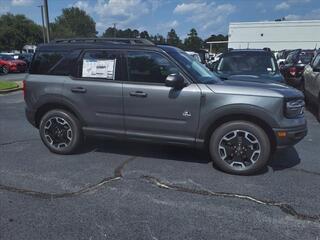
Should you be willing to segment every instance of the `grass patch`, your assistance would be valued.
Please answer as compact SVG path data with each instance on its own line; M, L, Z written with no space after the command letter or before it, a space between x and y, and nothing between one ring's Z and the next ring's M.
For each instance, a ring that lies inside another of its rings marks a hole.
M0 81L0 90L7 90L16 88L18 85L14 82L4 81Z

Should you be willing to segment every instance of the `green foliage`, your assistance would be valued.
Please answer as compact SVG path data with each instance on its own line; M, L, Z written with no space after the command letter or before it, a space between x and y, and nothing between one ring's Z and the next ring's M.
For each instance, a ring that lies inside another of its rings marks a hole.
M140 32L136 29L131 30L130 28L124 30L113 28L115 27L109 27L109 28L105 30L105 31L102 35L102 37L110 37L127 38L135 38L140 37L149 38L149 35L147 31Z
M199 37L198 36L196 29L192 28L190 31L189 35L188 33L188 38L186 38L184 42L185 48L187 50L196 51L202 48L203 46L203 40Z
M25 16L19 14L15 15L8 13L0 16L0 51L20 50L22 49L24 45L29 44L37 44L43 42L42 33L41 27Z
M182 42L178 36L175 30L173 29L172 29L168 32L167 37L167 44L170 45L178 47L183 47L182 44Z
M54 23L51 24L51 32L52 30L51 39L60 38L83 37L95 37L97 33L96 30L96 24L94 20L84 11L80 9L75 7L67 8L62 10L62 15L56 18Z

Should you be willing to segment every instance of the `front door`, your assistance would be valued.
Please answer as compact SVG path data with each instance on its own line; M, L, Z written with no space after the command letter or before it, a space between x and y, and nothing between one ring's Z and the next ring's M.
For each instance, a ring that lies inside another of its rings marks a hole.
M165 86L165 79L169 74L176 73L183 75L178 66L171 61L167 56L156 52L144 51L129 51L127 59L128 81L124 82L123 89L124 102L125 124L126 132L129 137L144 137L168 141L181 141L191 143L195 141L199 118L200 100L201 95L200 90L196 84L189 82L187 86L181 89L175 89ZM186 83L187 78L184 76Z

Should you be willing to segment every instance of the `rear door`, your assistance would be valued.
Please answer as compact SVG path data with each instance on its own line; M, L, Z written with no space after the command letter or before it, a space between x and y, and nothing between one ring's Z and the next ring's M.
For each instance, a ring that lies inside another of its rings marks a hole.
M76 64L77 68L75 76L66 78L64 85L64 96L79 112L86 124L85 129L90 132L96 132L108 134L124 134L123 104L122 97L122 60L121 51L102 49L96 49L94 50L87 50L82 53Z
M190 143L195 141L196 133L198 125L200 104L200 90L196 84L189 82L187 78L175 63L164 54L157 52L142 50L140 51L129 51L127 55L128 82L124 82L123 90L124 100L125 126L128 137L139 137L157 139L168 141L174 141ZM175 89L165 86L165 80L168 75L173 73L177 73L183 76L188 85L182 89Z

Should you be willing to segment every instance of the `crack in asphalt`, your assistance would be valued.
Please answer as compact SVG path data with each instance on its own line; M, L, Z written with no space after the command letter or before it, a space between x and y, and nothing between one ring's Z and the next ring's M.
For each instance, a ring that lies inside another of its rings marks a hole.
M307 170L300 168L288 168L285 170L291 171L304 173L313 175L320 176L320 173L318 172ZM287 166L280 165L276 165L272 167L281 167L283 168Z
M258 199L258 198L248 195L235 193L223 192L216 192L208 190L203 189L189 188L181 186L176 185L171 183L166 183L153 176L147 175L143 175L139 177L145 180L149 183L163 189L205 196L218 197L231 198L243 200L253 202L261 205L275 207L279 208L282 212L295 218L301 220L309 221L317 223L320 223L320 215L308 215L297 212L291 205L284 203L274 201ZM0 184L0 190L3 190L16 193L27 195L34 197L45 199L54 199L71 197L78 196L85 193L91 192L111 182L119 180L123 178L123 170L126 165L136 159L136 156L131 156L114 169L114 173L112 177L107 177L95 184L90 185L77 191L72 192L58 193L52 193L37 191L9 186L4 185Z
M249 201L262 205L267 206L276 207L286 214L300 220L311 221L311 222L320 223L320 215L308 215L297 212L291 205L284 203L266 200L259 199L255 197L243 194L224 192L216 192L208 190L189 188L181 186L176 185L171 183L167 183L163 182L157 178L149 175L145 175L140 177L148 182L158 187L163 189L194 194L205 196L218 197L231 198Z
M113 176L104 178L102 180L95 184L93 184L74 192L56 193L52 193L37 191L32 190L13 187L0 184L0 190L3 190L11 192L18 193L44 199L51 199L64 198L77 196L86 193L91 192L111 182L119 180L123 178L122 172L124 168L129 162L133 161L133 160L137 157L134 156L130 157L119 165L119 166L115 168Z
M18 143L22 143L30 141L35 141L40 139L38 138L33 138L29 139L18 140L2 143L0 143L0 146L4 146Z

